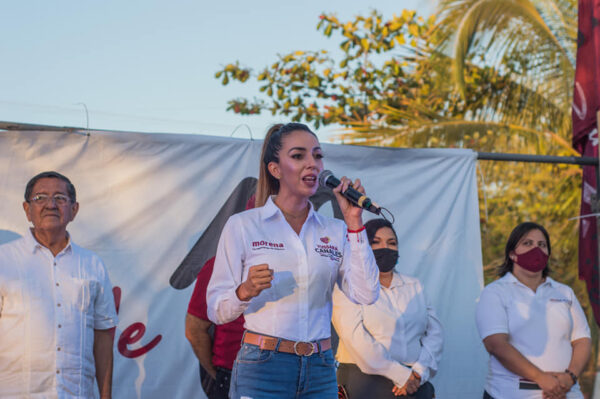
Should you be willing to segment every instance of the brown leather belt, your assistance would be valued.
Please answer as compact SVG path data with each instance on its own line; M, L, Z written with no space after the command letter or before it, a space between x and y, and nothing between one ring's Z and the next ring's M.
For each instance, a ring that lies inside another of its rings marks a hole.
M299 356L310 356L310 355L331 349L331 339L329 338L318 341L310 342L294 341L268 336L246 331L242 342L257 346L261 349L268 350L276 350L280 352L295 354Z

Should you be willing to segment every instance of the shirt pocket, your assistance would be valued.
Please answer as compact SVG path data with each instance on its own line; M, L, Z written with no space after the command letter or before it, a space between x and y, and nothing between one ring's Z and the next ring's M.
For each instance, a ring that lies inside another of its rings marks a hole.
M264 363L268 361L272 358L274 351L270 350L261 349L257 346L248 344L243 344L241 347L237 356L237 362L243 364L259 364Z
M95 288L99 282L90 280L72 277L63 282L63 301L71 306L75 310L77 310L86 314L93 314L93 303L95 296Z

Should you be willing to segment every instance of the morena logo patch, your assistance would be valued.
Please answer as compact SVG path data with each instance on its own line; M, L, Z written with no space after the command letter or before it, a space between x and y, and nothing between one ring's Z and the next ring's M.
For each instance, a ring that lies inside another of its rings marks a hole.
M283 243L279 243L262 240L263 241L253 241L252 244L252 250L265 249L282 250L286 249L285 248Z
M320 240L322 242L326 244L327 244L331 241L329 237L325 236L326 237L321 237Z

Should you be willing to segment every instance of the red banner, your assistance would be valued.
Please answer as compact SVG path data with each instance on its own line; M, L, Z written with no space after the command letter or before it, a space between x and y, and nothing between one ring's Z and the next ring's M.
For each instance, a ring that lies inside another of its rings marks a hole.
M588 156L598 158L598 142L597 113L600 107L600 0L579 0L577 60L572 110L573 132L573 147L584 156ZM600 326L600 317L598 247L596 218L592 216L585 216L592 214L592 202L597 191L597 187L595 167L586 165L583 169L581 212L579 235L579 277L586 281L589 297L594 313L596 321Z

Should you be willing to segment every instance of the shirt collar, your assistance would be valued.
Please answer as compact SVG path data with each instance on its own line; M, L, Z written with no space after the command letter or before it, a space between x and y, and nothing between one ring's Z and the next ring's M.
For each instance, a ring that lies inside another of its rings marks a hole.
M269 196L265 204L261 209L261 219L265 220L278 214L283 218L285 218L281 210L273 201L273 196ZM315 210L313 205L311 201L309 201L309 212L306 221L307 222L313 218L321 227L324 227L324 223L320 214Z
M541 285L546 284L547 284L554 288L555 287L556 287L557 282L548 276L546 276L546 281Z
M33 229L29 228L27 233L24 238L25 238L27 247L30 249L31 253L35 253L37 249L47 248L38 242L33 233ZM68 241L66 247L59 253L72 253L72 243L69 232L67 232Z
M508 283L512 283L519 284L525 286L525 285L518 280L514 275L512 272L507 272L501 279ZM556 282L548 276L547 275L544 282L540 284L540 286L547 285L545 284L552 286L550 287L555 287Z
M393 272L391 284L390 282L390 289L397 287L400 287L406 284L406 282L400 273L399 273L394 270Z
M511 283L520 283L516 277L511 273L513 272L508 272L500 279L503 280L504 282Z
M280 212L280 210L274 203L272 199L272 196L268 196L267 200L263 206L260 209L261 219L265 220L273 216L279 212Z

